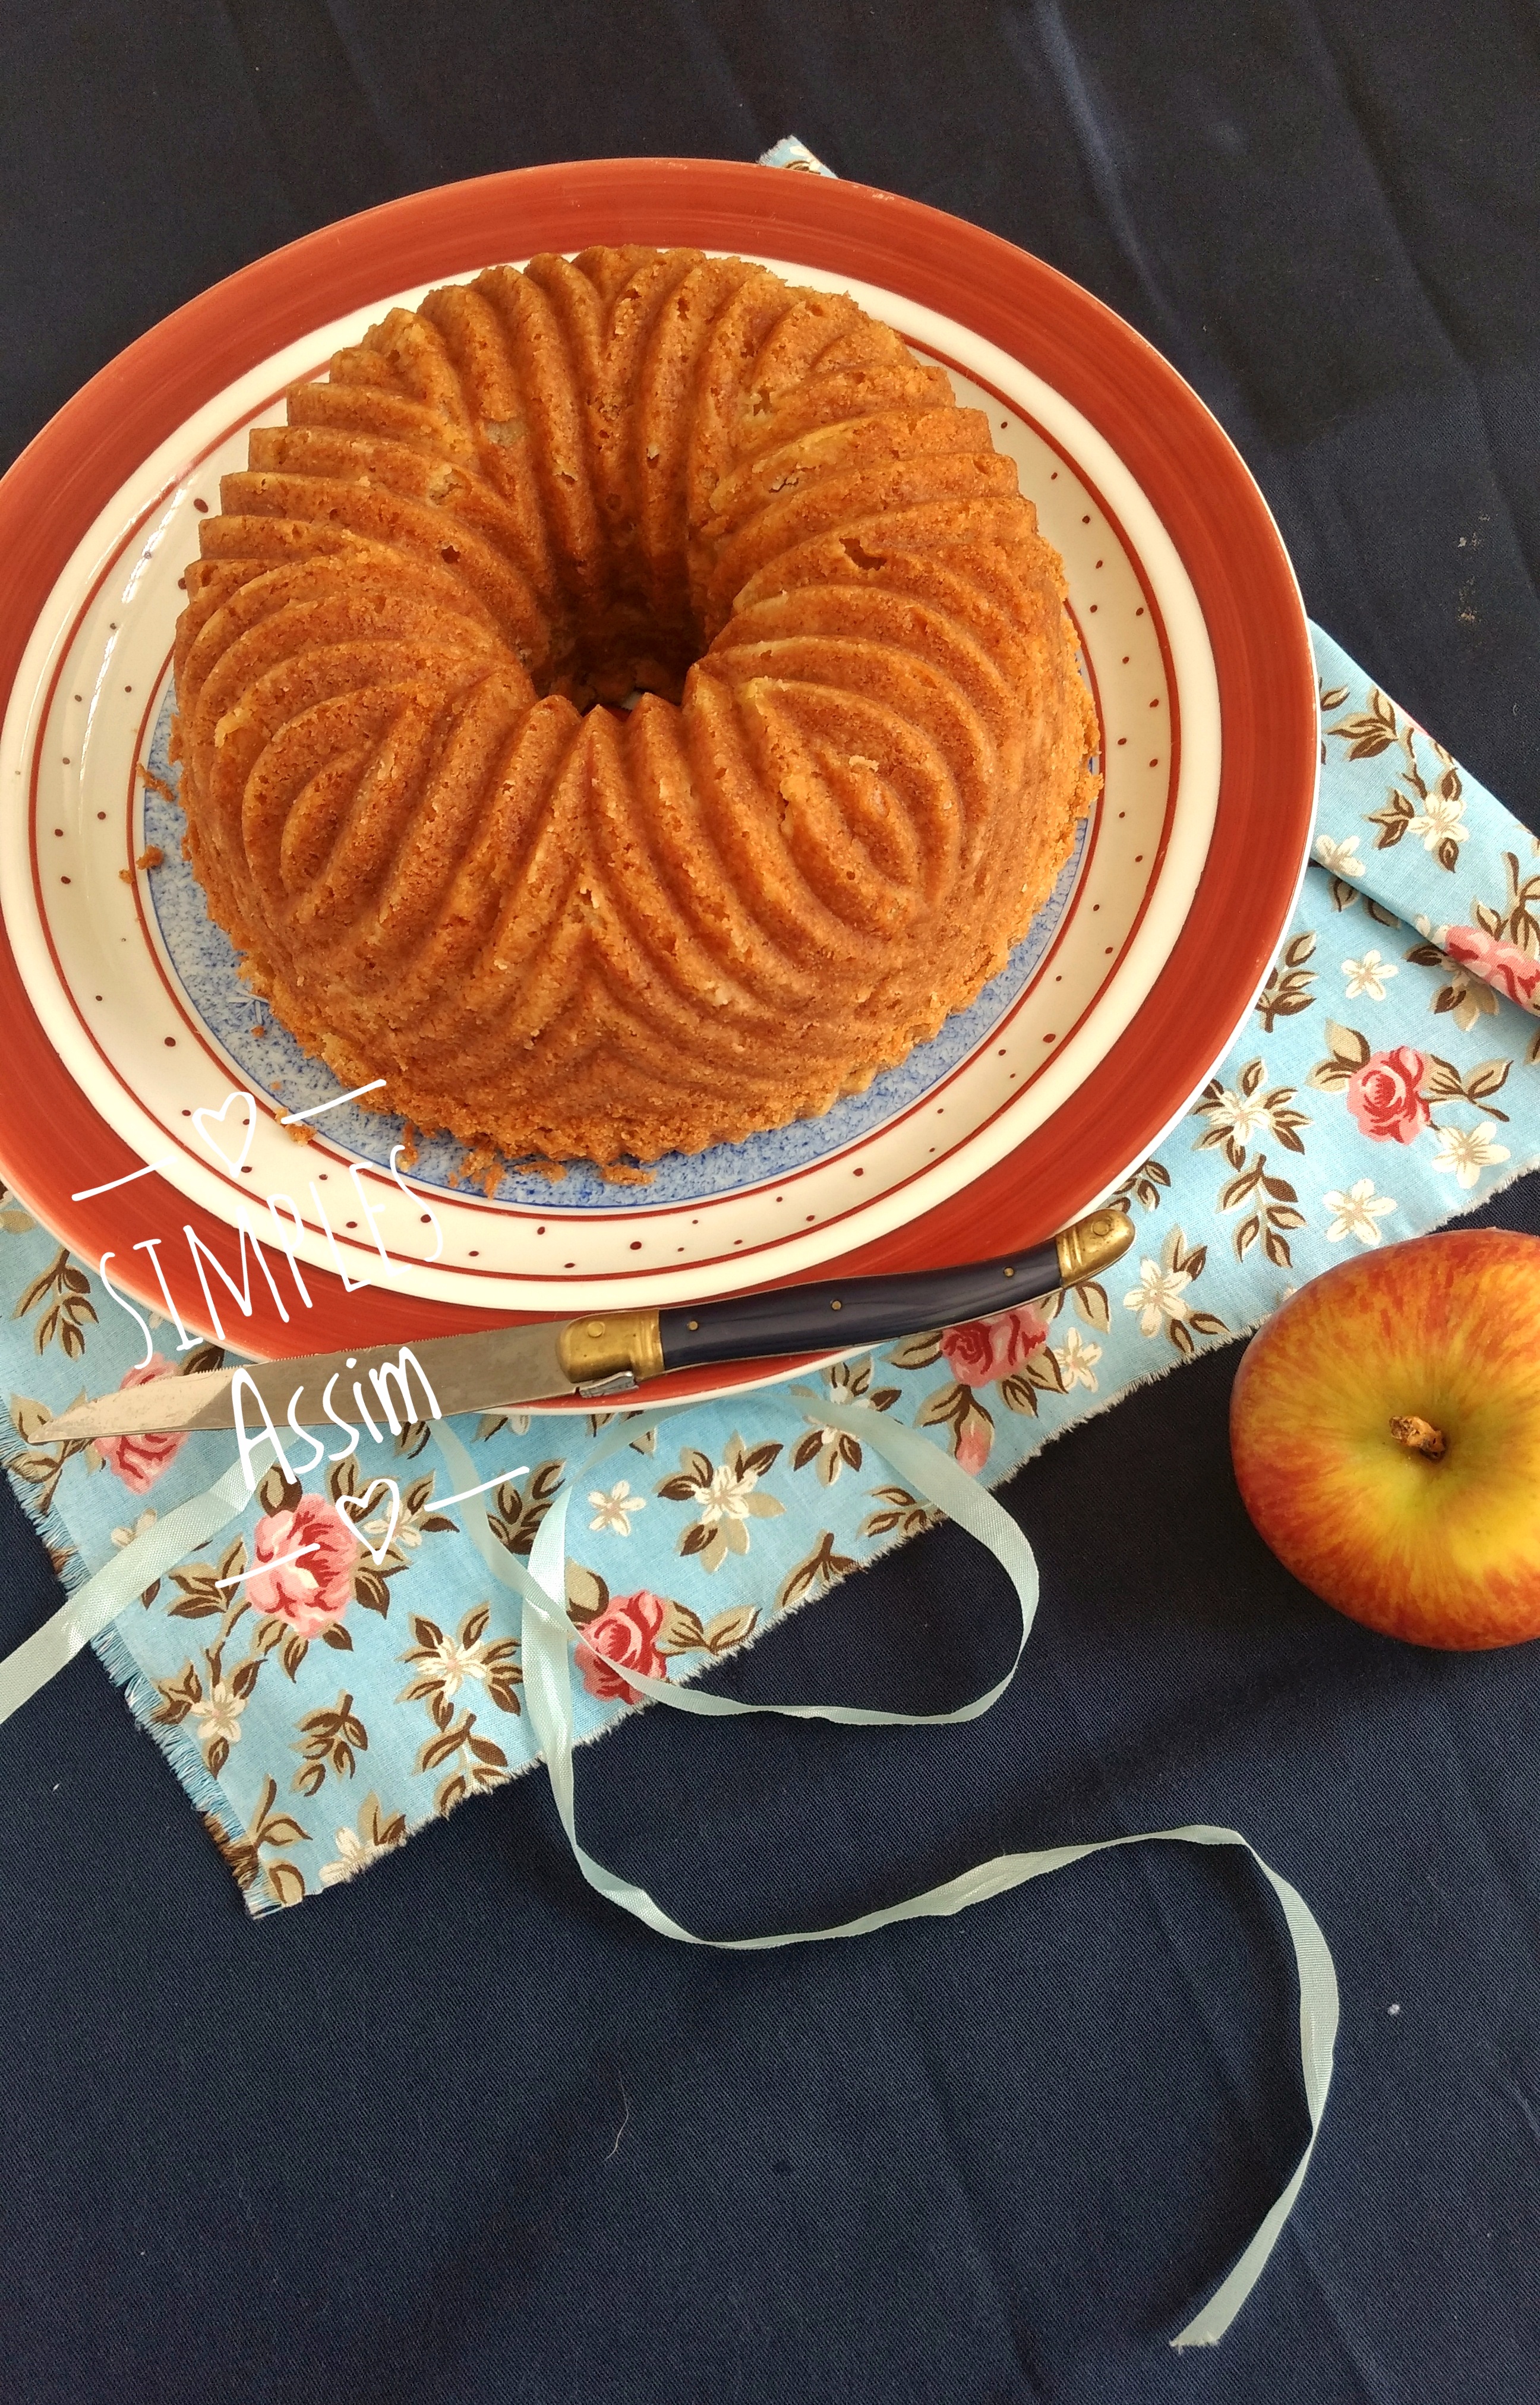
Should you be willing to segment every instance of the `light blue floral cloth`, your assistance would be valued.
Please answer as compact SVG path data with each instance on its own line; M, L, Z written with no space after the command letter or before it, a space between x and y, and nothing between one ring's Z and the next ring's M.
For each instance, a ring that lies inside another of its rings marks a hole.
M690 1409L586 1471L600 1421L529 1415L454 1423L489 1493L494 1535L523 1560L557 1493L569 1482L569 1604L582 1633L579 1736L598 1735L632 1708L625 1673L683 1679L926 1524L929 1507L818 1406L862 1405L922 1430L991 1484L1008 1476L1053 1436L1149 1377L1255 1326L1298 1284L1352 1250L1418 1232L1466 1208L1540 1158L1540 845L1318 632L1323 763L1317 851L1288 937L1242 1034L1179 1126L1125 1183L1139 1241L1108 1279L984 1325L923 1334L826 1372L812 1398L786 1387ZM424 1425L312 1471L271 1470L245 1511L146 1585L96 1646L202 1811L256 1912L298 1900L354 1873L431 1817L531 1765L515 1596L489 1575L453 1498L468 1483ZM140 1352L134 1329L92 1276L0 1188L0 1361L9 1416L1 1432L7 1469L72 1589L230 1469L234 1443L224 1434L49 1443L49 1414L122 1383ZM169 1357L171 1371L209 1366L209 1354Z

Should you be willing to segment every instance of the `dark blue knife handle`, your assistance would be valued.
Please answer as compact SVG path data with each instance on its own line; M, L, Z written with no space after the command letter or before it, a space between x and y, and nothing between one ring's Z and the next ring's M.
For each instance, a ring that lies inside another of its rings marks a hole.
M920 1329L952 1325L996 1315L1053 1291L1062 1282L1058 1246L1053 1239L1021 1254L952 1269L804 1285L661 1310L657 1315L665 1371L745 1358L851 1349L898 1338Z

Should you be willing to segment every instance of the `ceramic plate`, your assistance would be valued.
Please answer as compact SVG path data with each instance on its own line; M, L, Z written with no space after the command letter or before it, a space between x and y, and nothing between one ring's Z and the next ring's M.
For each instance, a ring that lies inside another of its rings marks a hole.
M0 531L27 571L0 609L0 671L11 683L0 756L0 1006L17 1030L5 1062L0 1169L62 1236L162 1309L158 1269L188 1326L209 1324L188 1230L234 1270L240 1214L273 1250L289 1319L259 1279L249 1317L214 1287L231 1338L264 1353L436 1332L532 1313L679 1301L844 1268L892 1269L975 1257L1035 1241L1112 1188L1192 1097L1248 1010L1288 914L1307 845L1316 758L1313 673L1300 603L1275 529L1242 465L1201 404L1146 345L1077 288L974 228L862 188L711 162L613 162L506 176L393 204L257 263L148 334L63 412L0 487ZM791 280L848 292L949 371L959 399L983 409L1066 565L1082 658L1103 724L1105 790L1053 898L999 978L906 1063L816 1121L661 1165L644 1188L509 1173L489 1194L463 1183L460 1147L441 1140L404 1163L400 1123L361 1108L252 1001L184 863L167 752L170 645L199 519L290 382L314 373L389 307L495 260L604 239L687 241L758 258Z

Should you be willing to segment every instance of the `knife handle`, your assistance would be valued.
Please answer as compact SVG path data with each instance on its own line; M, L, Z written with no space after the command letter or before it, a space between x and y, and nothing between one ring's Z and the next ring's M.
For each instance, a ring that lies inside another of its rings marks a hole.
M1134 1239L1134 1225L1123 1212L1109 1208L1092 1214L1046 1244L993 1261L898 1275L808 1284L663 1310L657 1315L662 1370L669 1371L758 1357L835 1350L844 1351L900 1337L920 1328L950 1325L996 1315L1095 1274L1123 1255Z

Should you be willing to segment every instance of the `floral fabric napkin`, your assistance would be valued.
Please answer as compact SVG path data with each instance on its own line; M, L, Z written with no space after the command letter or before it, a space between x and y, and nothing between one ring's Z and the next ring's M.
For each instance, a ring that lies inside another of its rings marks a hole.
M1349 1251L1433 1227L1540 1160L1540 845L1318 631L1323 767L1316 851L1287 939L1239 1037L1179 1125L1124 1183L1138 1244L1106 1279L980 1325L933 1330L824 1372L820 1392L919 1428L993 1484L1064 1429L1147 1379L1255 1326L1298 1284ZM358 1871L430 1818L531 1765L514 1596L487 1575L453 1499L466 1485L424 1424L299 1479L274 1466L239 1518L143 1589L95 1646L140 1721L162 1747L257 1912L297 1901ZM583 1463L604 1419L516 1414L454 1423L492 1492L492 1531L524 1559L557 1493L571 1482L569 1596L582 1677L580 1736L598 1736L631 1708L626 1672L685 1679L925 1525L931 1511L849 1433L785 1387L687 1409L588 1475ZM138 1336L92 1275L0 1188L0 1370L8 1408L0 1437L6 1468L72 1588L231 1468L233 1440L217 1433L49 1443L48 1420L85 1393L213 1365L217 1348L134 1367Z

